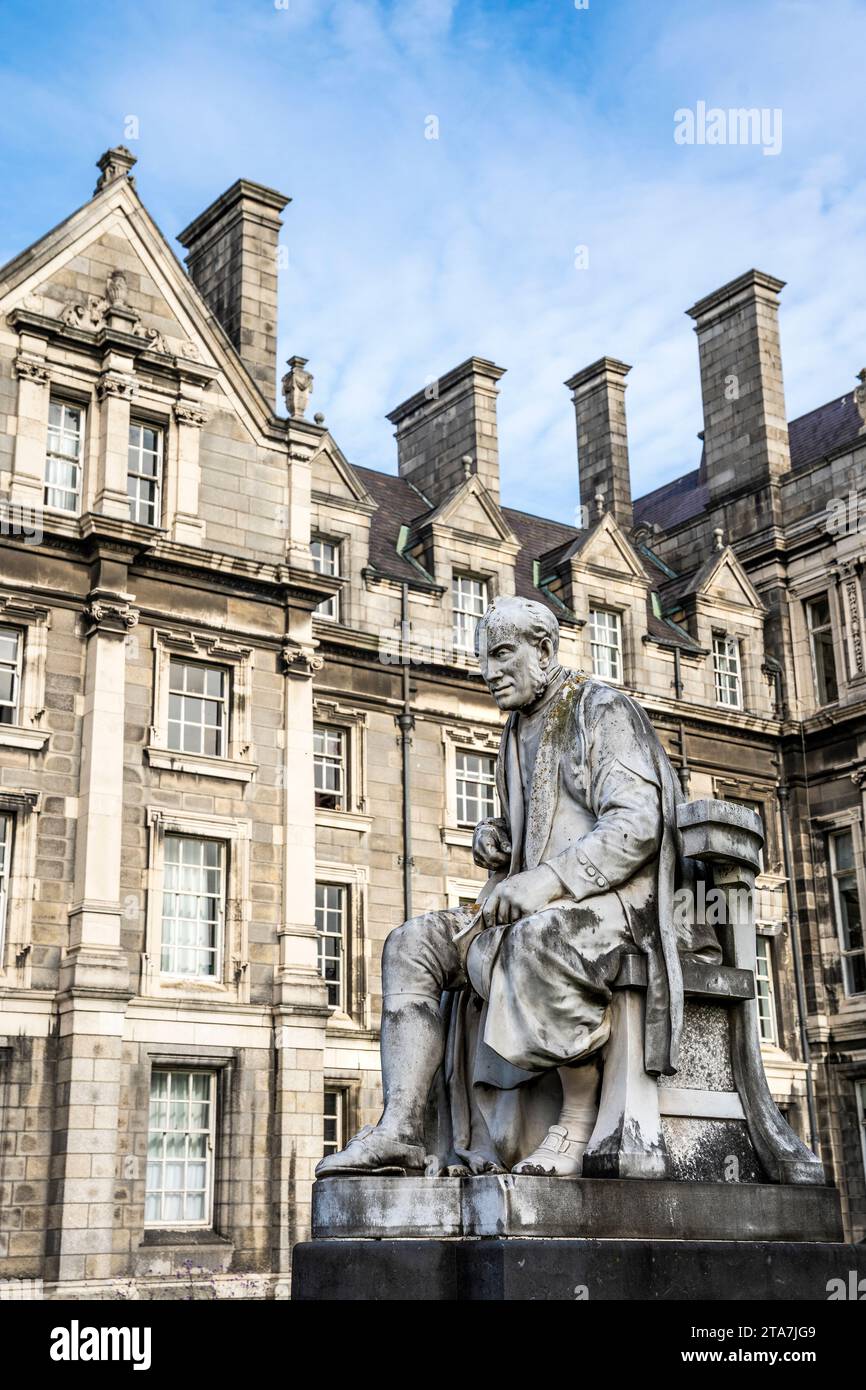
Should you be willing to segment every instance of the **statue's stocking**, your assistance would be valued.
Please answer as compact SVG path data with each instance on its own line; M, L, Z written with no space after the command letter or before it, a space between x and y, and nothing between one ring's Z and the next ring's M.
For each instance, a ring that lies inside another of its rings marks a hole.
M382 1076L385 1107L379 1125L381 1130L410 1144L422 1144L425 1109L432 1082L443 1058L445 1042L445 1024L440 1012L440 997L411 993L386 993L383 998L381 1037Z
M598 1097L600 1074L598 1061L595 1059L577 1066L560 1066L558 1070L563 1092L563 1104L558 1123L567 1130L569 1141L586 1144L592 1134L598 1111Z

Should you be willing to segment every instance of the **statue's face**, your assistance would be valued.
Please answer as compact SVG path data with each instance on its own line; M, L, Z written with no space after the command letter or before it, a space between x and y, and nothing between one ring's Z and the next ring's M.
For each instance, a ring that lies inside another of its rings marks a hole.
M544 641L538 646L512 624L490 622L481 630L479 646L479 661L482 676L498 706L502 709L518 709L534 702L545 689L552 654L551 643Z

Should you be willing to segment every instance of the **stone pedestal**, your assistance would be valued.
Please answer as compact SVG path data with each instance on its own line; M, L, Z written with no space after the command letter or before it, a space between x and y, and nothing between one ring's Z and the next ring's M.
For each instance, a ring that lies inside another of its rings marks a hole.
M824 1186L522 1177L493 1175L476 1178L343 1177L317 1182L313 1194L313 1240L295 1247L293 1259L293 1298L304 1300L444 1300L601 1299L608 1300L827 1299L827 1281L866 1273L866 1248L843 1244L838 1193Z
M733 1301L756 1304L779 1301L826 1301L834 1279L852 1287L851 1272L866 1276L866 1247L829 1243L534 1239L493 1238L488 1240L359 1240L313 1241L295 1247L292 1298L301 1301L636 1301Z

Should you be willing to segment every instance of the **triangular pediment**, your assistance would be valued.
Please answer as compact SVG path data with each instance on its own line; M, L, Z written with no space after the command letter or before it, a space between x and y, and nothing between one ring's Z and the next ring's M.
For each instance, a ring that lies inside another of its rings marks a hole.
M207 306L158 227L147 212L131 180L119 177L0 271L0 314L4 319L15 310L72 333L99 334L109 307L120 305L128 316L125 328L146 341L149 349L175 361L197 363L220 374L222 389L253 433L273 425L273 412L250 377L213 312Z
M611 514L605 514L583 541L571 562L581 568L601 570L648 583L645 569L634 548Z
M726 548L704 566L697 579L694 592L707 602L764 610L764 604L730 546Z
M326 501L349 504L374 509L376 505L356 472L329 433L323 439L311 462L312 486L313 494Z
M449 495L433 512L427 514L420 523L419 530L435 527L452 530L456 533L471 535L481 543L492 542L520 547L518 541L496 501L476 475L472 475Z

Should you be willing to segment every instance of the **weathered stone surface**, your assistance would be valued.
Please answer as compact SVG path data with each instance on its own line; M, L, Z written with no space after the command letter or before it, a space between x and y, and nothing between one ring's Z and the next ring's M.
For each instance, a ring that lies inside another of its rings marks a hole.
M315 1241L296 1246L291 1297L297 1301L642 1301L665 1302L688 1301L764 1303L780 1301L826 1301L831 1280L849 1282L866 1274L866 1245L703 1241L491 1239L482 1241Z
M588 1237L616 1239L778 1241L790 1240L835 1241L842 1235L838 1193L832 1188L750 1184L556 1178L504 1175L467 1178L334 1177L318 1182L313 1191L312 1229L315 1240L359 1238L530 1237L543 1238Z

